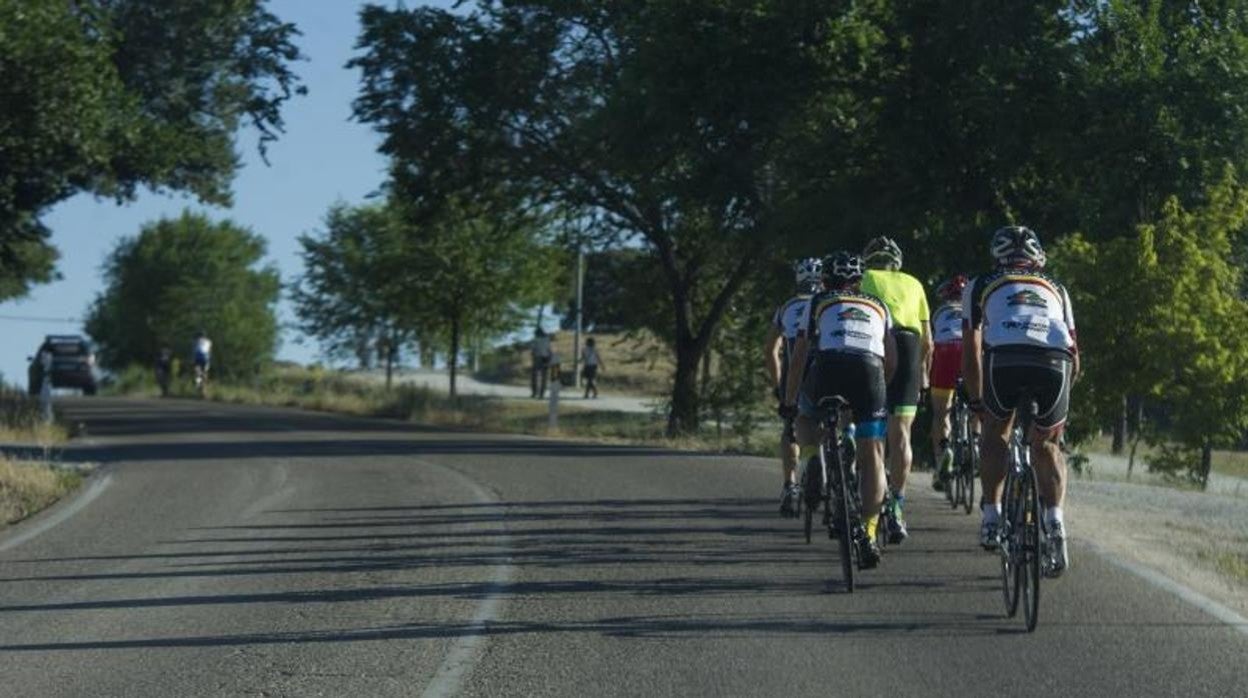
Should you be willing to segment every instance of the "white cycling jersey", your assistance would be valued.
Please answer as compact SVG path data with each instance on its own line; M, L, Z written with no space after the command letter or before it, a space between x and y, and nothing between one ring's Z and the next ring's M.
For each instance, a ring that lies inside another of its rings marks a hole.
M963 309L961 303L953 302L947 302L936 310L932 317L931 324L933 335L933 342L937 344L961 343L963 331Z
M780 306L773 316L772 323L778 333L790 342L794 340L802 328L801 324L812 296L809 293L792 297Z
M199 337L195 343L195 353L206 357L210 356L212 348L212 341L206 337Z
M882 300L867 294L843 291L831 291L816 296L811 300L800 324L817 351L835 351L855 353L868 353L883 358L885 354L885 337L892 327L891 315Z
M985 350L1004 347L1029 347L1062 351L1072 353L1076 350L1075 323L1069 295L1063 286L1043 273L1012 270L1005 270L977 278L964 293L964 313L971 328L982 328L982 342Z

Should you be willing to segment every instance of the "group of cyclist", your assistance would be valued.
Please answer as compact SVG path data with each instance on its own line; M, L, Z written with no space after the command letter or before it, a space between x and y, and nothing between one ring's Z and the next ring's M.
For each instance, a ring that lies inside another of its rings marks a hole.
M777 308L765 353L786 427L781 446L783 481L780 510L784 516L796 516L802 495L797 465L813 458L820 440L820 400L835 395L845 400L854 417L847 436L854 439L864 527L855 540L862 568L876 567L881 556L875 540L881 510L888 501L888 543L902 543L908 536L904 513L906 486L912 463L911 430L922 391L927 388L933 415L934 486L946 487L954 460L949 441L949 412L958 389L979 420L982 486L980 545L994 551L1000 543L1001 500L1012 424L1023 399L1035 399L1038 410L1030 439L1055 575L1070 567L1062 509L1067 471L1059 443L1068 410L1071 385L1080 368L1071 301L1064 287L1044 272L1046 257L1037 234L1023 226L1007 226L994 231L989 246L995 269L971 280L959 273L937 287L938 307L930 313L924 284L902 270L901 248L888 237L873 238L860 255L846 251L796 262L797 293Z

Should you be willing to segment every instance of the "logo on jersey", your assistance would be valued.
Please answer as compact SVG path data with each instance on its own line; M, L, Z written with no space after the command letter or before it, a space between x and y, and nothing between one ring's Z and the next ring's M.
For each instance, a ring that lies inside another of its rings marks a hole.
M1031 290L1024 290L1008 296L1007 303L1010 306L1028 306L1042 308L1047 308L1047 301L1039 294Z
M844 322L852 321L855 322L870 322L870 316L864 311L856 307L850 307L838 313L838 319Z

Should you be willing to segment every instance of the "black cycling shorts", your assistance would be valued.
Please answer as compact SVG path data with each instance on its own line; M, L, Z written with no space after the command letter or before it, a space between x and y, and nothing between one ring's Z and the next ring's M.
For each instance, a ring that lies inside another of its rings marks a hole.
M861 423L886 419L884 374L882 360L873 354L826 351L818 353L807 371L801 388L800 403L803 416L818 419L820 415L817 406L820 399L828 396L839 395L845 398L853 412L855 422Z
M890 414L908 415L913 416L917 411L923 368L921 364L921 346L920 335L912 330L898 328L893 330L897 353L896 369L892 378L887 387L887 407Z
M1036 399L1038 409L1035 423L1040 428L1051 431L1062 426L1067 419L1073 368L1072 358L1066 352L1018 347L988 350L984 355L983 406L997 419L1006 420L1019 408L1022 397L1028 393Z

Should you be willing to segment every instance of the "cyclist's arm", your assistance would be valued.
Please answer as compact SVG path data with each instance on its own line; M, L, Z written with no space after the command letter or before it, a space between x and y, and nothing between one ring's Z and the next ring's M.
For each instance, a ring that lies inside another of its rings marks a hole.
M766 363L766 367L771 378L773 386L780 387L783 336L773 325L769 330L764 350Z
M982 383L983 385L981 348L982 342L982 331L978 328L973 328L969 322L964 322L963 331L962 371L967 398L972 401L982 399Z
M798 391L803 380L809 347L809 343L805 333L800 333L794 342L784 394L787 406L796 404Z
M885 353L884 360L885 383L891 382L897 366L897 354L896 341L892 332L886 332L884 340Z

